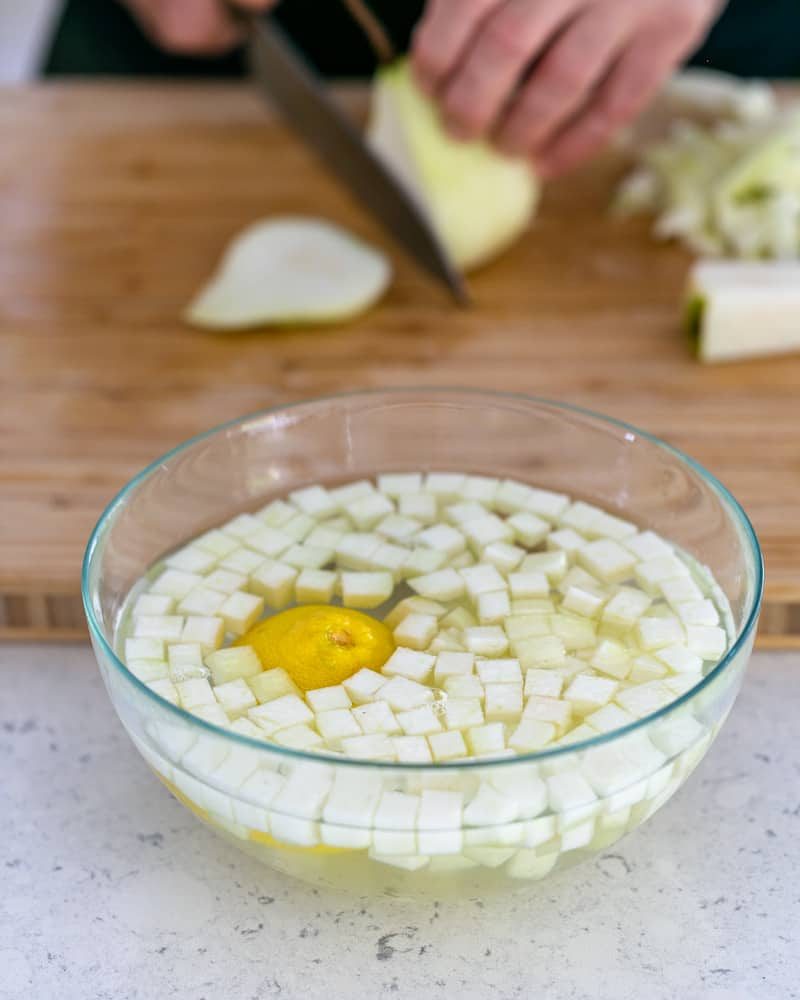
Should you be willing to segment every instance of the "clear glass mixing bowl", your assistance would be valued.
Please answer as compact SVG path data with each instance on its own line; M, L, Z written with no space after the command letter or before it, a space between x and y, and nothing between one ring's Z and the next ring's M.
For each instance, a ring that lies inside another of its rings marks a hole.
M355 393L277 408L230 423L181 445L139 474L106 509L91 536L83 566L83 599L98 663L114 707L133 742L160 780L203 821L270 866L303 879L365 893L424 894L477 893L536 880L604 849L647 819L670 798L707 751L734 702L752 648L762 594L763 572L759 545L747 517L731 494L696 462L648 434L614 420L547 400L469 390L410 389ZM417 766L335 759L267 744L216 727L162 700L127 670L116 649L128 592L156 560L217 524L304 485L341 482L386 471L455 471L513 478L581 498L662 534L711 571L730 607L734 640L727 655L698 685L664 709L611 734L517 758ZM373 821L378 798L391 791L423 796L427 806L415 829L382 828Z

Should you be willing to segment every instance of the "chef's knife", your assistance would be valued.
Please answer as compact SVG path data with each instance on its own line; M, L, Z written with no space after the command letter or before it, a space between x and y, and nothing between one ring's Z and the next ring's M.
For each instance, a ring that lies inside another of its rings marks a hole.
M461 275L453 264L425 214L390 171L370 149L354 125L329 96L323 83L294 49L290 41L272 19L267 15L249 18L250 34L250 61L254 77L258 85L278 108L288 123L360 202L427 272L445 283L458 303L464 305L469 304L469 296Z

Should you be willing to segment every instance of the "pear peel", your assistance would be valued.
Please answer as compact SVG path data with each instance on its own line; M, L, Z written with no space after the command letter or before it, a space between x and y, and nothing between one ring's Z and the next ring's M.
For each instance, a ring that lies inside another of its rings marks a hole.
M475 268L495 257L517 239L527 227L535 211L539 194L539 182L527 161L502 156L483 142L458 142L445 133L433 104L418 88L406 59L378 71L373 87L371 116L367 129L367 138L373 148L427 215L455 264L464 271Z
M259 221L246 228L228 246L216 273L186 309L185 320L192 325L211 330L239 330L265 325L291 325L334 323L354 317L372 306L388 287L392 269L385 255L357 239L343 229L325 221L306 217L283 217Z

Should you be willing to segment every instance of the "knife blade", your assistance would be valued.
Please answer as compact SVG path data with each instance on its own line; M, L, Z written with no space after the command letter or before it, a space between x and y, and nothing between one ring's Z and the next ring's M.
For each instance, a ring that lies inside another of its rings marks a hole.
M467 305L470 300L463 278L453 264L427 217L393 174L371 150L355 126L330 97L321 81L296 51L288 38L271 18L267 15L249 18L249 59L254 78L259 87L278 108L288 124L350 191L353 195L424 270L445 284L459 305Z

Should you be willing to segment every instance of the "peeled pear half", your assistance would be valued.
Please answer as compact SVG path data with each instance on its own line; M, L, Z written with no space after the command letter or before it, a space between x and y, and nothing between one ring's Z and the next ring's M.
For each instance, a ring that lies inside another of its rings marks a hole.
M449 137L440 122L435 107L416 85L407 61L402 60L378 72L373 88L372 111L367 133L371 145L427 214L454 263L463 270L470 270L490 260L512 243L529 224L538 202L539 184L528 162L502 156L483 142L460 142Z
M271 324L275 325L335 323L352 317L369 308L385 290L392 274L386 256L334 225L314 218L285 217L256 222L236 237L226 250L217 272L188 307L184 318L194 326L215 330L233 330Z

